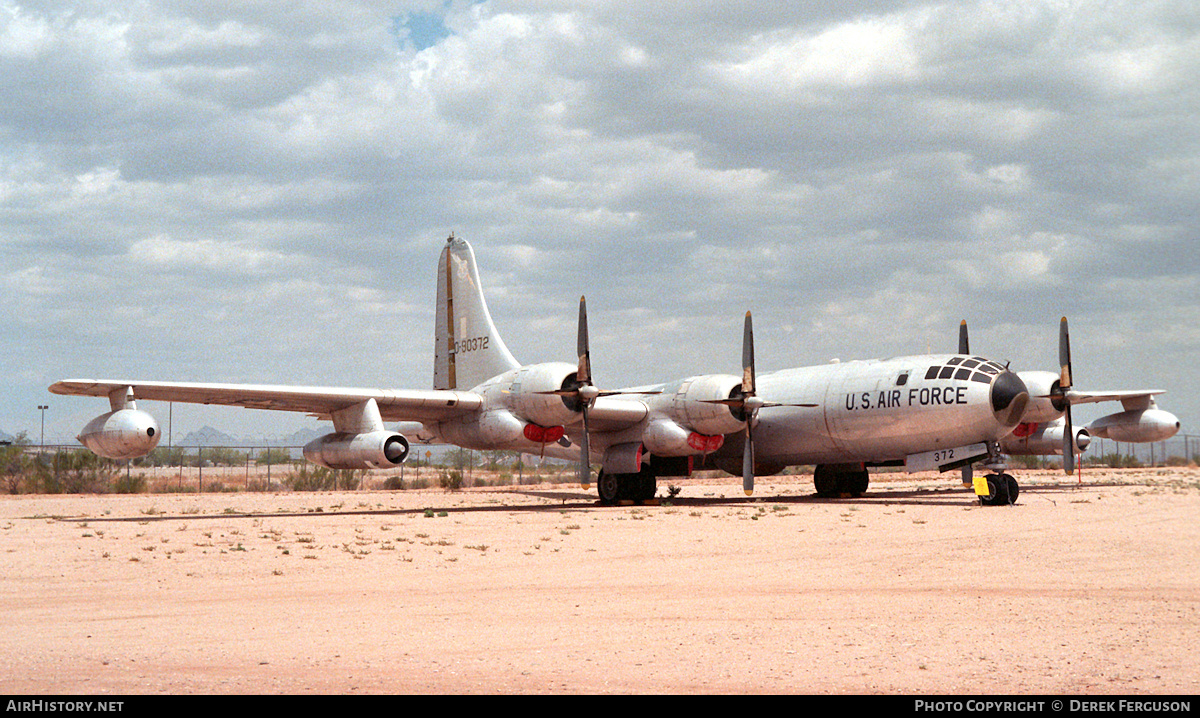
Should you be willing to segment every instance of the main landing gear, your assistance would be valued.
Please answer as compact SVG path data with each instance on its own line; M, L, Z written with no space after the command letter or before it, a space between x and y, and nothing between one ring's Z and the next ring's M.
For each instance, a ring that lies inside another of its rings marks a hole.
M814 472L814 483L818 497L824 498L838 498L843 496L860 497L866 492L869 484L869 473L863 464L852 464L844 465L818 465Z
M622 501L631 501L640 502L652 500L655 496L657 488L657 476L650 467L643 465L640 472L631 474L606 473L603 469L597 475L597 487L601 503L612 504Z

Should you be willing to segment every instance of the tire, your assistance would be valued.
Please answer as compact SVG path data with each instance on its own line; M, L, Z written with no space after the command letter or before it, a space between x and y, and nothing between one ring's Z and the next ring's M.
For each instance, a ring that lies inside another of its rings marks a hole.
M827 469L823 466L818 466L814 472L814 484L817 495L822 498L835 498L839 496L840 490L837 475Z
M860 472L855 472L842 475L840 483L844 493L848 493L857 498L865 494L869 485L869 474L865 469Z
M980 497L981 504L987 506L997 506L1009 504L1009 499L1008 484L1003 475L989 474L986 478L989 491L989 495L985 497Z
M620 477L615 474L610 474L601 470L598 474L596 483L600 501L607 504L617 503L621 496L621 484Z
M643 470L637 475L636 486L637 484L636 499L639 501L648 501L654 499L657 489L656 475L647 467L643 467Z
M1012 475L1004 474L1003 476L1006 482L1008 503L1011 504L1016 504L1019 494L1019 486L1016 480Z

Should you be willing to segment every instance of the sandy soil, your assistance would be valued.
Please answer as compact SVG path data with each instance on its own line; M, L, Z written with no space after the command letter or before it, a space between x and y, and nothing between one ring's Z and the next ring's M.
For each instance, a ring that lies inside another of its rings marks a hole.
M950 477L877 477L863 500L817 500L809 479L761 479L755 499L744 498L736 481L682 483L680 496L656 506L599 507L577 488L542 486L517 490L35 497L0 498L1 599L0 692L45 694L244 693L693 693L1200 693L1200 469L1155 469L1085 474L1082 482L1051 473L1021 472L1021 500L1013 507L983 508Z

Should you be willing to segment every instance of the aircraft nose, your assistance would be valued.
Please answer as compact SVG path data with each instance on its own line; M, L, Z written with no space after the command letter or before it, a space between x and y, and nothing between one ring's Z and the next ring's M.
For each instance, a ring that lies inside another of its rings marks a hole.
M1029 399L1028 389L1022 379L1015 373L1006 370L993 380L991 388L991 401L994 415L1003 426L1014 426L1019 423Z

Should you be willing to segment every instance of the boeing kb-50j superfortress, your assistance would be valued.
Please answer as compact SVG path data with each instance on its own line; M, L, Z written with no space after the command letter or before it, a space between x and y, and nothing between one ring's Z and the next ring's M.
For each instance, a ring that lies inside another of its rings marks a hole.
M56 394L108 396L111 410L90 422L77 438L94 453L114 459L140 458L157 446L161 433L154 418L136 407L135 399L215 404L311 413L332 420L334 430L303 448L307 460L334 469L389 468L405 461L412 441L448 443L471 449L502 449L579 459L581 484L589 487L593 457L599 458L598 491L602 502L653 498L658 477L686 476L703 465L742 475L746 494L752 493L755 476L770 475L792 465L815 465L814 481L819 496L859 495L866 491L870 466L904 466L908 471L962 469L966 478L976 463L990 472L971 481L985 504L1006 504L1016 500L1019 485L1005 470L1005 451L1027 453L1010 437L1018 426L1055 426L1068 472L1085 431L1070 428L1070 404L1107 399L1131 401L1132 409L1102 419L1105 432L1126 432L1127 440L1159 440L1176 433L1178 420L1153 406L1154 391L1098 394L1073 391L1065 319L1060 332L1060 373L1030 372L1028 380L995 361L968 353L964 327L958 354L923 355L795 368L756 376L750 313L745 318L741 374L704 374L657 385L609 391L593 385L584 299L580 300L576 363L519 364L502 341L486 305L470 244L451 236L441 254L438 273L433 390L339 388L111 380L66 380L49 387ZM1056 447L1037 445L1036 453L1052 453ZM388 430L383 422L400 422L399 431Z

